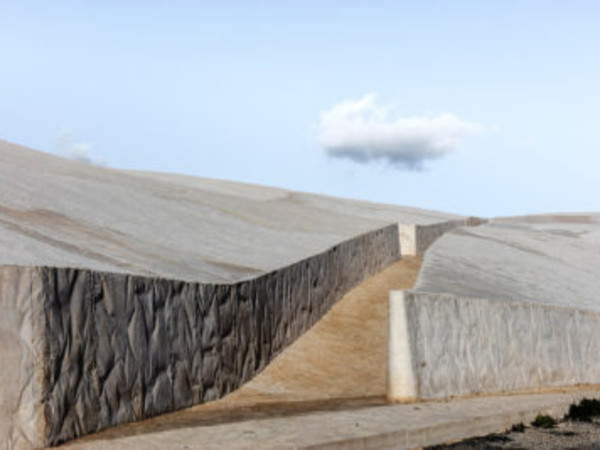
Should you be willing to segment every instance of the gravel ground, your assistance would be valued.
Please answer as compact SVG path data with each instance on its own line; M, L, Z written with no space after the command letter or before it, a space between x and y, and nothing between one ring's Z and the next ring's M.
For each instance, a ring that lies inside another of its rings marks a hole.
M579 450L600 449L600 418L596 418L591 423L570 421L559 422L554 428L545 429L528 426L522 431L509 431L505 433L488 435L484 437L466 440L453 444L429 447L432 450L443 450L450 449L454 450L513 449L575 449Z

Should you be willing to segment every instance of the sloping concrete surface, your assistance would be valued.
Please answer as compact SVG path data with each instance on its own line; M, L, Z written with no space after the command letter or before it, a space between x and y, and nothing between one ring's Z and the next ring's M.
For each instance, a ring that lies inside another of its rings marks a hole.
M351 217L360 217L372 220L379 220L390 223L397 222L409 224L430 225L446 221L465 219L460 215L397 205L376 203L301 192L295 192L273 187L260 186L231 181L164 173L146 172L132 172L138 175L149 177L193 188L197 188L222 195L231 195L253 200L273 201L278 200L292 203L313 209L320 210Z
M471 398L447 402L425 402L417 404L388 405L347 408L343 411L320 411L283 415L279 412L273 416L256 418L229 423L196 424L187 422L181 427L157 424L153 431L146 430L139 434L133 428L129 434L111 435L107 432L75 441L60 448L87 450L109 449L114 450L137 448L154 449L324 449L406 449L446 443L505 430L518 423L529 423L539 414L547 414L558 418L565 414L571 404L585 398L599 398L600 392L596 389L567 390L548 393Z
M553 387L600 383L600 367L597 356L600 350L600 214L579 214L504 218L473 228L460 228L447 233L431 246L427 253L415 289L403 292L392 292L390 296L390 398L400 401L543 389Z
M419 292L440 293L466 297L521 301L600 311L600 214L556 215L498 219L489 224L450 231L433 244L426 256L415 290Z
M453 215L400 207L348 200L229 182L174 175L128 172L93 166L38 152L0 140L0 265L72 267L131 274L166 277L180 280L225 283L247 279L291 264L326 250L335 244L400 221L427 223L459 218Z

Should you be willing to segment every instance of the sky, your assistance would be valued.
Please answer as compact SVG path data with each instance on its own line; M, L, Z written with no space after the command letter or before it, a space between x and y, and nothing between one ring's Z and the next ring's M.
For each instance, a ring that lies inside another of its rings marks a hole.
M475 0L471 1L150 1L105 0L100 2L0 0L0 138L41 150L109 167L180 173L248 182L297 190L481 216L494 216L569 211L600 211L600 1Z

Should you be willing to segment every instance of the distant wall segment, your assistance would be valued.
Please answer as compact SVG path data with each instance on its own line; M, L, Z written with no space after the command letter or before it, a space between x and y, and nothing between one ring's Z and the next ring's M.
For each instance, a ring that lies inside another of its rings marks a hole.
M401 251L403 256L418 256L423 255L430 246L440 237L449 231L462 226L476 226L487 221L486 220L473 217L464 219L447 221L431 224L398 224Z
M514 301L468 298L451 295L406 291L397 291L390 294L389 398L394 401L405 401L518 391L535 391L549 388L600 383L600 313L554 306Z
M3 341L0 345L0 361L22 361L13 377L0 386L3 402L0 413L6 422L0 425L0 438L16 449L52 445L117 424L138 420L219 398L232 391L261 371L277 354L314 324L345 293L365 279L399 259L398 229L394 224L341 243L320 254L256 278L229 285L195 283L67 268L1 268L0 302L5 312L18 320L0 322Z
M413 290L390 292L389 336L388 395L392 401L410 401L518 391L533 391L600 382L600 309L598 305L599 229L600 221L593 215L523 217L468 230L464 228L449 232L427 251L417 285ZM477 220L468 219L466 225L477 225Z

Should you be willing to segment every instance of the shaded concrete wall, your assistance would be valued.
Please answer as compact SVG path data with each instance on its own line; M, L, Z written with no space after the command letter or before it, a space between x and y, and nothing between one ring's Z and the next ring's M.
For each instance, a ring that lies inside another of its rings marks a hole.
M38 268L44 295L41 330L44 337L42 358L44 423L38 426L45 431L43 444L54 444L116 424L137 420L219 398L234 390L261 370L284 348L316 322L336 301L365 278L379 271L399 258L397 226L391 226L342 243L321 254L257 278L231 285L202 284L74 269Z
M538 304L459 297L451 295L396 291L390 294L390 333L389 396L391 400L435 399L467 395L513 391L529 391L571 385L600 383L600 314L581 310Z

